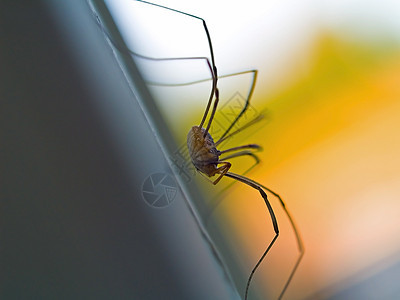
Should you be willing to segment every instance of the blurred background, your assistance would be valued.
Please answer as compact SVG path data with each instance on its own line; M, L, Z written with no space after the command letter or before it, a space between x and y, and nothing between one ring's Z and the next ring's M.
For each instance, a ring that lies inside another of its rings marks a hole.
M262 162L245 174L280 194L295 218L306 247L305 256L286 294L287 299L395 299L400 293L396 283L399 277L400 183L399 134L400 86L400 4L395 1L254 1L241 4L223 1L194 4L183 1L155 1L160 4L203 18L207 23L214 49L216 63L220 76L255 69L259 72L251 105L241 124L263 113L266 119L232 139L221 148L256 142L264 147L258 154ZM231 185L227 178L215 188L188 167L186 178L195 177L205 194L210 210L202 217L211 232L218 222L226 240L221 242L224 254L242 275L233 275L239 290L243 290L243 281L273 235L266 209L258 192L240 184ZM130 50L136 53L151 57L209 57L208 43L200 20L176 13L124 0L108 2ZM204 61L192 60L153 62L134 57L178 144L184 145L188 128L199 123L208 98L210 82L194 83L198 80L210 78L210 73ZM277 297L298 255L293 233L276 200L271 197L282 230L278 244L258 271L255 281L260 295ZM211 131L215 140L243 108L253 74L247 73L220 78L221 103ZM243 174L255 163L251 158L233 159L233 171ZM180 83L192 83L184 86L174 86Z
M120 55L114 44L113 53L86 3L64 4L45 0L36 4L7 6L1 10L5 37L2 99L3 173L1 250L1 296L5 299L34 296L41 298L76 297L155 299L234 299L243 295L248 275L274 234L266 207L257 191L225 178L215 187L193 169L187 156L186 135L190 127L200 122L210 90L210 73L204 61L196 59L156 62L132 56L141 73L132 81L143 79L151 97L141 97L143 91L134 95L125 79L133 74L120 71L127 67L115 64L114 57ZM242 109L251 86L254 73L244 71L259 70L249 109L237 127L263 113L265 119L221 145L223 149L249 143L262 145L259 165L250 157L232 159L232 171L243 174L275 191L283 198L301 233L306 252L284 298L289 299L395 299L399 297L400 255L400 163L399 113L400 105L400 3L394 0L292 1L273 0L236 3L225 1L163 1L155 2L205 19L211 36L220 79L221 102L211 130L215 140ZM209 57L208 45L201 20L127 0L104 1L128 49L147 57ZM276 244L257 272L250 290L250 298L275 299L279 294L298 256L294 233L276 198L268 194L278 218L281 234ZM175 175L180 190L173 204L163 210L150 209L142 199L143 182L148 175L159 171ZM164 149L160 149L160 141L171 141ZM224 263L211 250L214 246ZM143 274L152 274L152 280L145 279Z

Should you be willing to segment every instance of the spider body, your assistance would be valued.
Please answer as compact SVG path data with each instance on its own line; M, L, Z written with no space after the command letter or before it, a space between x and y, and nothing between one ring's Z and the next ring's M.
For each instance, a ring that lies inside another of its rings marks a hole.
M209 132L205 129L199 126L193 126L190 130L187 136L187 143L190 156L192 162L196 169L209 177L211 177L217 174L222 174L212 183L214 184L218 183L221 178L230 168L231 164L227 162L221 162L219 158L221 154L221 151L217 150L216 145L212 137ZM224 165L218 168L218 164L222 164Z
M213 176L216 169L220 154L216 147L213 139L208 131L204 137L206 130L197 126L193 126L190 130L187 136L187 143L190 156L193 164L196 168L198 170L209 176Z

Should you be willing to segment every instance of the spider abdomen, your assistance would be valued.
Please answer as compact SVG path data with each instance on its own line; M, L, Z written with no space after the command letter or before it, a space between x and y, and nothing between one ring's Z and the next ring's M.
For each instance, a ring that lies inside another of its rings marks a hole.
M220 151L217 150L213 140L210 134L208 132L204 137L205 129L198 126L193 126L189 132L187 136L187 143L190 157L194 166L200 171L209 176L213 176L217 168L217 164L219 160Z

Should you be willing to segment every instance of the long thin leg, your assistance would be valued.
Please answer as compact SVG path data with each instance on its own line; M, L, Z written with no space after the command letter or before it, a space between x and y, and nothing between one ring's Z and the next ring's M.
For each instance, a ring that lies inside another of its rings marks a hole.
M245 296L247 300L249 287L254 274L257 269L269 251L272 247L279 235L279 230L277 220L271 205L265 192L260 186L260 185L253 181L245 177L230 172L226 172L225 176L232 178L246 184L255 189L259 191L268 209L272 222L275 233L274 237L271 241L261 257L256 264L252 270L248 279L246 287Z
M213 87L212 88L211 96L209 99L205 112L201 121L198 127L202 127L205 121L212 103L212 95L217 92L217 81L218 77L217 70L215 63L213 48L209 31L207 26L205 20L197 16L190 14L177 10L164 6L148 2L146 1L138 0L136 1L140 2L158 7L172 11L191 17L202 21L203 25L207 38L209 46L211 58L212 68ZM213 114L211 116L206 130L204 136L206 136L209 128L211 125ZM216 105L213 106L216 108Z
M213 48L210 35L205 21L203 18L194 15L181 11L171 8L157 4L141 0L135 0L135 1L143 3L157 7L176 12L202 21L206 34L210 50L211 59L213 68L213 73L214 71L215 76L217 76L217 74L214 57Z
M228 155L229 156L221 157L220 159L221 161L225 161L229 159L238 157L246 155L251 156L255 159L256 163L257 164L258 164L260 160L259 160L258 156L253 153L253 152L246 150L247 151L242 151ZM249 145L244 145L232 148L222 151L220 151L220 154L224 154L225 153L239 150L244 149L261 149L261 147L259 145L255 144L247 144Z
M207 57L186 57L164 58L156 58L144 56L136 53L127 48L126 47L126 51L127 51L131 54L142 59L154 61L163 61L184 60L204 60L206 63L212 77L213 82L208 102L205 112L204 112L202 120L199 126L200 127L202 127L208 113L209 109L211 105L214 94L218 93L216 89L217 89L216 79L215 81L214 79L214 75L211 63ZM153 83L149 83L155 85L174 86L178 86L183 84L169 84ZM118 46L113 42L114 46L115 44L118 49Z
M226 160L238 157L247 155L252 157L254 158L256 162L255 164L258 164L260 160L259 160L258 156L253 153L254 152L248 151L240 151L240 152L229 155L225 157L221 158L221 160Z
M221 139L222 139L230 132L233 127L237 122L243 115L249 106L250 100L254 91L258 72L257 70L252 70L249 72L253 73L252 83L248 94L246 98L246 102L242 110L224 133L220 138Z
M221 151L220 150L220 154L222 154L228 152L244 149L261 149L261 146L260 146L256 144L246 144L248 145L244 145L236 147L235 147Z
M279 201L287 216L291 224L293 230L295 234L298 246L299 253L300 253L298 258L286 282L284 287L281 292L278 299L281 299L283 295L288 287L297 269L304 254L304 245L299 233L296 225L294 222L294 220L286 207L286 206L281 197L276 193L270 189L262 185L260 185L261 187L269 192L279 199Z
M216 112L217 107L219 102L219 92L218 88L215 87L215 95L216 97L214 103L213 109L210 117L208 123L207 128L206 128L203 136L205 137L207 134L211 126L212 121Z
M208 102L205 112L201 121L198 127L202 127L208 114L211 104L212 100L212 96L215 92L216 98L214 108L209 120L207 127L204 134L204 138L206 136L210 127L217 107L218 101L218 92L217 83L218 77L217 70L215 62L212 43L208 28L206 24L205 20L197 16L167 7L160 5L141 0L137 0L137 1L176 12L201 20L206 34L209 46L211 58L212 67L212 71L213 85L211 95ZM255 85L256 80L258 72L257 70L252 70L253 76L252 84L247 97L245 105L242 110L229 127L219 139L222 139L229 133L232 128L243 115L247 109L252 95L254 91Z
M258 190L263 198L268 208L271 217L275 232L275 236L253 269L250 275L246 286L245 299L247 299L249 286L253 276L256 270L263 260L276 240L279 234L278 226L277 221L271 206L269 202L266 194L263 189L269 192L278 198L280 203L286 214L290 222L296 238L298 246L298 249L300 254L278 298L281 299L290 283L297 269L304 254L304 246L296 225L291 215L287 209L282 199L279 195L268 188L246 177L236 174L230 172L226 172L225 176L232 178L248 185Z
M209 99L202 119L200 123L199 127L202 127L207 117L212 101L213 97L217 92L217 82L218 78L217 69L215 62L213 48L210 35L205 20L197 16L190 14L177 10L164 6L149 2L140 0L135 0L135 1L161 8L185 15L202 21L203 26L205 31L208 42L210 52L211 60L211 64L207 57L190 57L168 58L158 58L148 57L134 52L126 47L122 47L115 42L108 33L100 22L98 22L102 31L114 45L119 50L124 53L126 51L135 56L144 59L156 61L178 60L199 59L205 60L210 70L213 82L211 91ZM207 127L210 128L213 115L212 116ZM204 136L206 136L208 131L206 129Z

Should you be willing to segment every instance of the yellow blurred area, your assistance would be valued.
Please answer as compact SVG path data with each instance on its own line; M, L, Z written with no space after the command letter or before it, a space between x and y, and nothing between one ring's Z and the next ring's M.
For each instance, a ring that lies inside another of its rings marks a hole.
M297 223L306 247L305 256L286 294L286 299L303 299L318 294L321 299L335 293L335 288L348 286L377 272L392 262L400 260L400 157L400 51L398 46L380 41L376 43L346 39L330 33L322 33L317 38L307 60L309 65L299 69L289 70L292 82L272 95L254 99L259 111L268 110L270 118L263 128L254 133L246 143L255 142L263 145L264 151L259 153L262 162L247 175L281 195ZM230 246L247 245L249 256L243 264L243 269L249 271L262 253L273 235L267 210L258 192L237 183L222 195L223 200L216 213L227 218L227 226L239 233ZM297 252L293 234L276 200L270 196L282 231L275 249L256 273L257 288L264 289L273 297L277 296L295 260ZM255 89L262 89L262 83L258 83ZM240 250L236 250L236 255L240 260Z
M270 143L277 143L276 147L267 147L276 149L274 155L268 155L269 160L277 161L282 155L285 159L293 153L298 153L300 149L343 130L348 130L350 126L368 118L398 99L400 89L398 72L400 65L400 54L390 53L395 50L388 50L389 55L385 56L381 48L365 45L359 45L338 39L331 35L322 35L317 41L310 62L311 66L308 70L299 72L299 80L279 93L264 100L267 109L271 111L273 120L257 137L267 138Z

